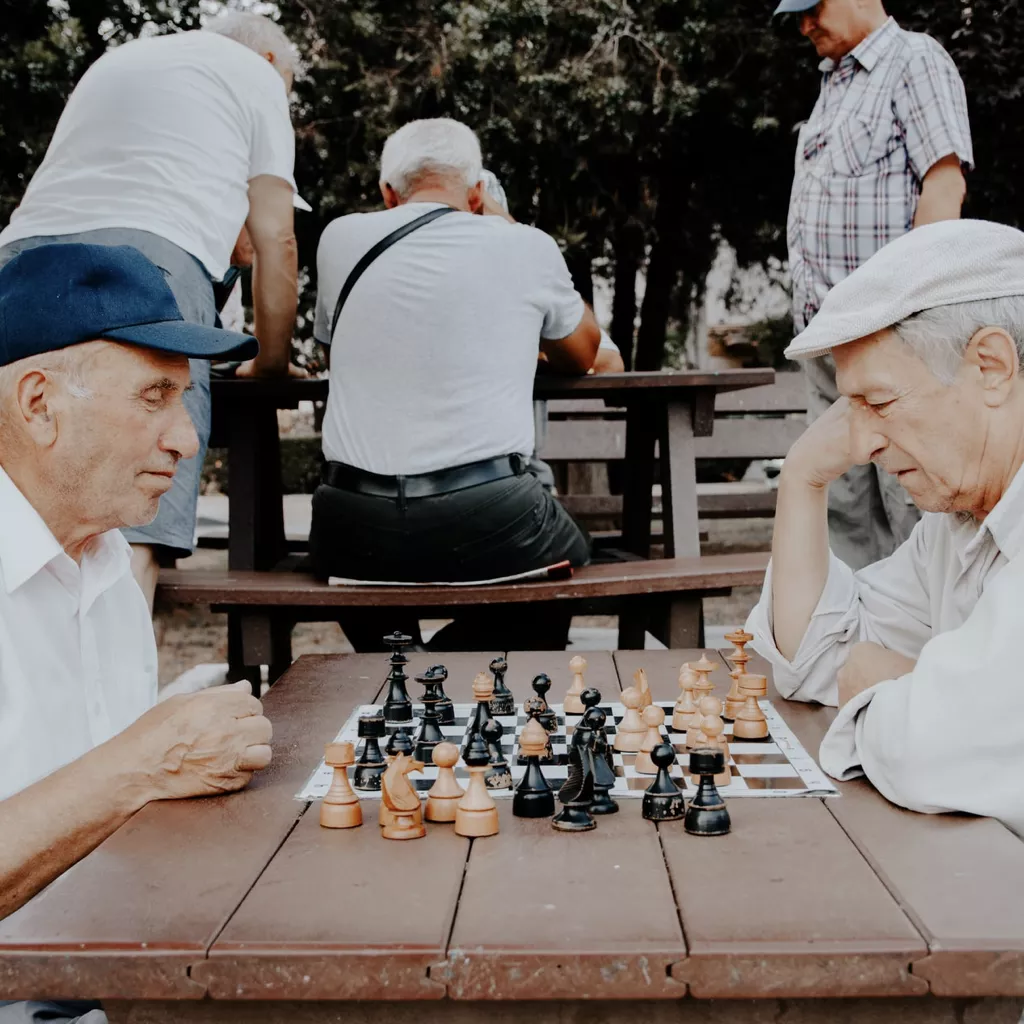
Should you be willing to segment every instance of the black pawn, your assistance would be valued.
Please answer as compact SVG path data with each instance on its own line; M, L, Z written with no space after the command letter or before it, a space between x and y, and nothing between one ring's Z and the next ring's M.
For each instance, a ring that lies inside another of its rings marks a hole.
M547 738L546 742L545 753L538 758L539 764L554 764L553 750L550 737L550 732L544 725L543 715L549 710L545 702L536 695L524 701L523 708L527 721L533 718L537 719L539 724L544 727ZM522 753L521 747L515 762L522 767L528 763L528 757Z
M414 745L412 740L407 731L403 728L399 727L390 737L385 747L385 752L390 758L400 754L412 755L414 750Z
M568 777L557 794L563 809L552 819L552 827L557 830L575 832L593 830L597 825L589 810L594 798L594 757L590 746L592 734L591 730L581 724L574 732L574 742L569 751L568 766Z
M714 782L714 775L724 772L725 760L722 750L706 749L692 750L689 761L690 773L700 776L700 782L696 793L685 813L684 826L687 832L695 835L715 836L728 834L731 826L730 816Z
M389 723L411 722L413 718L412 704L405 686L407 678L403 667L409 662L402 648L409 646L412 641L411 636L398 632L383 637L383 641L392 651L390 659L390 670L388 679L389 691L383 707L384 718Z
M432 763L433 749L444 739L437 712L437 692L438 682L425 675L417 676L417 682L425 686L420 730L417 736L414 752L415 759L426 764Z
M583 719L592 731L591 747L594 761L594 799L590 807L591 814L612 814L618 812L620 805L610 796L610 790L614 787L616 778L610 757L606 735L604 729L606 714L600 707L588 706L584 714ZM580 701L583 701L588 691L584 691Z
M555 803L554 794L541 770L539 755L525 756L526 770L516 789L513 800L513 815L528 818L551 817L555 812Z
M535 715L541 724L549 733L554 733L557 729L557 715L550 707L545 696L552 686L550 678L544 673L537 675L532 682L532 688L544 707Z
M429 677L437 683L437 697L436 708L439 725L455 725L455 717L454 704L444 691L443 687L448 677L448 671L444 665L438 664L428 668L424 676Z
M353 773L353 785L356 789L369 790L381 790L381 777L386 767L386 763L379 746L379 740L384 737L386 730L385 720L383 714L375 714L360 717L358 723L358 737L365 740L363 748Z
M485 784L488 789L512 789L512 776L501 746L501 739L504 731L501 723L492 718L488 718L481 727L479 734L487 745L489 756L489 768L484 777Z
M494 686L492 696L489 702L489 710L492 715L511 715L516 713L516 708L514 696L505 683L504 678L508 667L505 658L497 657L490 662L489 668L494 678Z
M675 761L675 749L669 744L664 743L656 745L651 752L651 758L658 770L657 775L645 792L642 799L642 817L647 820L656 821L673 821L683 818L685 809L685 800L682 792L669 774L669 768Z

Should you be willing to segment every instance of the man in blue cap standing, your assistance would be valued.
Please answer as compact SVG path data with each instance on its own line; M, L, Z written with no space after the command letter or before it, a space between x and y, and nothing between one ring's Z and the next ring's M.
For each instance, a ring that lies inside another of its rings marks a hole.
M973 158L964 87L951 57L928 35L904 31L885 11L880 0L781 0L774 13L796 15L801 33L813 44L820 59L821 91L810 117L800 129L788 221L788 243L795 332L803 331L818 311L828 291L890 241L923 224L959 218L965 191L963 168L971 168ZM888 556L907 538L920 515L896 480L872 465L854 467L829 490L829 526L832 550L855 570ZM830 355L806 363L809 417L816 420L839 397Z
M76 863L150 800L217 794L238 789L270 761L271 726L245 682L157 702L156 648L146 599L131 572L129 544L120 530L150 523L181 462L195 456L199 441L183 399L190 384L190 359L249 358L257 353L256 339L185 321L162 272L133 247L69 243L33 247L0 268L0 838L0 919ZM100 1024L107 1018L95 1004L0 1003L0 1024L70 1021Z

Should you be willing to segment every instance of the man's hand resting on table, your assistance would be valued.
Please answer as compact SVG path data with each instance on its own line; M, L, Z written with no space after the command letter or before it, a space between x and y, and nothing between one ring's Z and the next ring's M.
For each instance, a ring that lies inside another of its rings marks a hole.
M845 662L837 674L838 692L838 703L840 708L861 692L880 682L900 677L913 670L916 664L914 660L872 642L858 642L851 647Z

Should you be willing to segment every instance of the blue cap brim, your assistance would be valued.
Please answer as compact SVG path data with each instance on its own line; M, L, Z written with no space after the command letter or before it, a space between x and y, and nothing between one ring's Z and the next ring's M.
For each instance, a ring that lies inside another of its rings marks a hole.
M221 329L175 320L136 325L104 331L102 337L187 356L191 358L212 360L224 358L247 360L255 357L259 349L258 340L251 336Z
M773 12L773 16L789 13L800 13L811 9L818 5L819 0L782 0Z

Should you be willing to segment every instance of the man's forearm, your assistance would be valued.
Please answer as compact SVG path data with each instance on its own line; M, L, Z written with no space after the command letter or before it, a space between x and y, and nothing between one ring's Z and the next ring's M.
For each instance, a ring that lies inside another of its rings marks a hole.
M827 487L812 485L797 477L787 477L784 467L778 491L772 549L772 620L775 643L780 653L790 662L794 659L828 579L830 556L827 517Z
M288 367L297 306L297 246L293 236L257 248L253 268L253 295L255 332L260 344L260 351L255 362L262 372L286 374Z
M117 768L118 758L104 745L0 803L0 919L11 913L98 845L148 801L148 792L142 780Z

